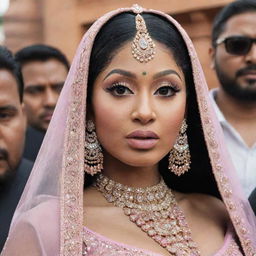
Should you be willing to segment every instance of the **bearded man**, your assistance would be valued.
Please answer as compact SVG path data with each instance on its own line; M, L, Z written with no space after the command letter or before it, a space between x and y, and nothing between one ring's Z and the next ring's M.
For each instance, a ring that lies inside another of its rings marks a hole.
M211 91L210 94L217 114L222 127L230 154L239 176L246 195L249 196L252 191L256 186L256 31L255 27L256 15L256 0L237 0L224 7L216 17L213 24L212 35L212 48L209 50L212 58L212 66L215 70L220 83L220 87Z

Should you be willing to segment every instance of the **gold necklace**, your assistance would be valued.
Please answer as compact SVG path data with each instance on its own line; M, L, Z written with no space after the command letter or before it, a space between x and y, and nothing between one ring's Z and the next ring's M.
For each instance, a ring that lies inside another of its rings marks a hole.
M129 218L134 223L169 252L173 255L178 256L200 256L200 253L194 241L192 240L191 233L182 210L180 209L170 188L168 188L163 179L155 186L143 188L135 188L126 186L116 182L101 174L99 174L94 185L103 195L108 202L113 204L118 207L122 208L124 212Z

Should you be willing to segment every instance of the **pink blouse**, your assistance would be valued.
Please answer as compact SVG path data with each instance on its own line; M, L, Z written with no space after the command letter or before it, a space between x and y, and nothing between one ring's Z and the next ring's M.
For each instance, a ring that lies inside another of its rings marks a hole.
M101 235L91 230L84 226L83 239L84 243L83 256L162 256L162 255L128 245L116 242ZM237 244L234 239L232 231L228 229L227 233L226 233L223 246L215 253L211 256L243 256Z

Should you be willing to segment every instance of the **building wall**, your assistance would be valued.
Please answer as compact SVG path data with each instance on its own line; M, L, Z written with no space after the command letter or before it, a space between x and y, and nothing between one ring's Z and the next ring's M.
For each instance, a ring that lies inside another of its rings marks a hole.
M89 28L93 21L105 13L111 10L122 7L132 6L134 0L60 0L11 0L9 10L6 14L4 20L6 35L6 40L5 44L14 51L26 45L39 42L49 44L59 48L67 55L70 61L73 57L76 49L81 38L85 31ZM218 83L214 73L210 68L210 61L208 51L210 44L210 36L212 20L219 9L232 0L216 0L212 1L206 0L198 0L194 1L182 0L136 0L137 3L144 7L161 10L171 15L179 21L189 34L194 43L205 73L209 87L217 87Z
M4 22L4 26L5 38L4 44L14 52L25 46L36 43L40 43L44 41L43 33L42 16L42 2L39 0L10 0L10 6L3 18Z

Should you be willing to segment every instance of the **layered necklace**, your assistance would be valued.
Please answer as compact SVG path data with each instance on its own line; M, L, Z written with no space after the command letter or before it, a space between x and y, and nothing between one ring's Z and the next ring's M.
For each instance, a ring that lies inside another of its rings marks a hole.
M94 185L103 195L108 202L113 204L118 207L122 208L124 212L129 218L134 223L149 236L164 248L172 255L179 256L200 256L200 253L196 244L192 239L190 230L187 223L184 215L177 203L173 194L162 179L157 185L151 187L141 188L135 188L126 186L116 182L101 174L99 174Z

